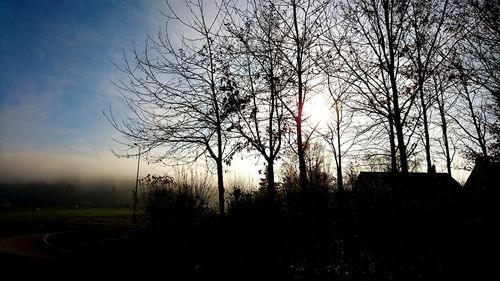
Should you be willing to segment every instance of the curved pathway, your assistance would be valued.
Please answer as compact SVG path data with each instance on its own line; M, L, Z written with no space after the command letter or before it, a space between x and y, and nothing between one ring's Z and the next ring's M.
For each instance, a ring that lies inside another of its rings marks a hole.
M30 257L35 258L47 259L54 260L55 258L39 248L37 244L41 242L46 234L42 233L43 234L38 234L19 236L3 238L0 238L0 253Z

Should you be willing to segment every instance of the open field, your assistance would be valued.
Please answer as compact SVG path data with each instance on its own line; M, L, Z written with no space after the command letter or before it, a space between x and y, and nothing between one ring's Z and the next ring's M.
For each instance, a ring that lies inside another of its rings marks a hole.
M3 274L14 274L21 277L59 276L64 277L75 272L83 273L90 272L111 272L114 277L118 273L118 266L128 262L126 258L130 257L127 239L136 237L143 229L142 225L131 222L131 210L127 208L73 208L52 207L44 208L0 209L0 268ZM57 248L52 248L46 244L44 238L51 233L49 241ZM63 252L67 249L73 250L75 254ZM100 258L101 253L110 253L104 257ZM112 247L116 247L118 253L115 255ZM106 260L111 257L112 261Z
M86 225L130 225L132 217L130 208L71 208L51 207L38 209L32 208L14 209L4 210L0 209L0 237L6 237L18 235L23 235L39 233L47 233L60 231L64 231L78 227L82 227Z
M92 221L130 221L131 217L131 210L128 208L58 208L53 207L49 208L36 208L24 209L4 210L0 210L0 221L38 220L76 220L83 221L87 220Z

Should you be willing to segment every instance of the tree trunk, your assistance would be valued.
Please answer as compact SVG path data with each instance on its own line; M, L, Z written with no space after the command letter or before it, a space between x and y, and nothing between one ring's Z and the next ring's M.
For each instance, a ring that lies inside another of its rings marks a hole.
M271 101L269 117L268 124L269 130L268 128L269 146L269 156L267 160L267 177L268 185L267 187L268 199L271 204L274 202L275 194L274 169L274 157L275 153L274 148L275 150L274 144L273 119L275 112L276 100L277 96L276 89L274 81L274 76L271 80ZM271 73L274 73L274 69L273 64L271 59ZM278 138L282 138L279 135Z
M220 216L224 216L225 214L225 210L224 193L225 193L223 177L223 169L222 160L218 158L217 163L217 174L218 190L219 208L219 212Z
M389 126L390 126L389 139L390 144L391 160L391 171L392 173L396 173L398 171L396 149L396 145L394 139L394 127L392 119L392 117Z
M446 159L447 171L450 176L452 175L451 168L451 155L449 145L447 130L447 125L446 114L444 108L444 98L443 101L440 100L439 93L436 100L438 107L441 120L441 126L443 135L443 139L445 148L445 155ZM443 93L441 87L439 89L441 95Z
M337 186L339 194L344 192L343 180L342 171L341 163L340 160L337 169Z
M389 136L390 150L391 156L390 154L391 160L391 171L392 173L396 173L398 171L397 162L396 147L394 139L394 123L392 114L392 110L390 102L390 98L391 97L387 96L387 101L388 109L389 115L388 113L389 131Z
M398 147L400 156L400 160L401 170L403 174L405 174L409 172L406 152L406 147L404 139L403 128L401 123L400 112L399 106L397 100L398 99L397 94L397 90L395 89L396 85L396 84L394 80L394 85L392 85L393 89L394 107L394 125L396 130L396 134L398 143Z
M417 58L416 56L417 61L418 89L422 110L424 130L424 144L426 156L427 173L431 173L433 169L432 168L432 164L430 146L430 139L428 126L427 113L427 107L425 101L424 91L423 89L424 79L423 74L424 68L422 64L421 57L421 46L418 39L417 42Z
M297 71L296 69L298 84L298 113L296 118L297 130L297 149L299 161L299 177L301 189L302 192L307 192L308 188L307 176L307 172L305 158L305 149L302 138L302 114L304 102L304 87L302 79L302 53L303 51L301 47L300 34L298 26L297 11L297 3L292 0L293 16L295 35L296 53Z
M274 161L273 159L269 159L267 162L267 193L268 201L273 204L275 196L275 191L274 172Z
M477 136L477 140L481 149L481 156L487 158L488 158L488 156L486 144L479 121L477 120L476 111L474 110L474 106L471 98L469 92L467 83L464 80L463 85L465 92L470 113L472 118L473 124L476 131Z
M423 115L424 135L425 139L424 145L425 147L426 157L427 171L429 174L432 170L432 165L430 147L430 139L428 126L427 113L427 109L425 103L425 99L423 89L423 82L421 78L419 78L419 94L422 108L423 112L422 111Z
M340 114L340 110L337 105L336 110L336 115L337 121L336 128L338 152L337 171L337 184L338 192L343 194L344 190L342 174L342 158L341 141Z
M450 153L449 144L447 133L447 126L446 121L444 115L441 116L442 120L443 139L444 140L445 150L446 161L448 174L451 176L452 175L451 168L451 157Z
M304 193L308 191L307 171L305 157L305 149L302 142L301 126L299 125L298 124L297 131L298 138L297 143L298 148L299 168L299 178L301 190ZM300 120L299 123L300 125Z
M386 29L388 38L389 48L389 60L387 63L388 72L391 85L391 89L393 102L394 115L393 113L394 121L394 126L395 126L399 152L400 156L400 160L401 170L404 174L408 173L408 164L407 159L405 142L404 140L403 125L401 122L401 111L399 105L399 100L397 86L395 64L395 55L394 50L395 50L393 33L391 27L392 20L389 19L389 10L388 3L384 1L384 13Z
M217 125L216 129L217 135L217 156L215 160L216 161L217 169L218 194L219 198L219 216L225 216L224 192L225 194L223 174L224 173L223 168L223 158L222 135L222 131L218 105L217 103L214 84L212 84L212 88L215 106L216 114Z

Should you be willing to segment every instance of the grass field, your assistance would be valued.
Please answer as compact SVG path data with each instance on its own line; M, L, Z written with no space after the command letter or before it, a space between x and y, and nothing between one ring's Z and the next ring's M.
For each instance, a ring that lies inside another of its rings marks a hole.
M77 220L100 221L129 221L131 217L131 210L128 208L32 208L28 209L0 209L0 221L38 220Z

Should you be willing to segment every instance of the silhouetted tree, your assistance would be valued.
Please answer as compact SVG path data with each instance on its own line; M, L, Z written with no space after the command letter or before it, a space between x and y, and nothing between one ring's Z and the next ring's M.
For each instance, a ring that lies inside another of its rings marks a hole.
M439 71L441 64L445 61L456 44L460 40L464 33L460 32L460 28L449 23L448 20L454 20L454 12L455 8L449 0L441 1L435 1L413 0L409 2L408 14L409 28L411 31L406 34L406 38L404 38L406 51L403 55L407 56L413 66L406 74L415 84L416 92L412 95L417 95L420 102L420 106L424 137L424 146L426 161L427 173L432 170L431 144L429 111L436 100L435 92L426 88L426 82Z
M326 87L328 88L331 115L326 125L327 129L322 134L324 139L328 144L332 150L336 168L336 174L337 188L338 192L344 192L343 179L343 162L353 146L354 146L359 135L358 128L354 126L356 117L354 115L355 111L349 108L349 92L350 88L348 84L339 79L332 77L330 73L326 69L327 83Z
M409 84L402 74L402 69L409 64L404 59L405 52L403 40L408 32L407 20L408 16L409 1L389 1L385 0L369 1L357 0L342 2L340 6L341 18L337 27L330 37L330 43L339 55L346 68L355 79L351 84L364 97L365 109L370 109L370 112L384 116L386 120L391 151L391 162L392 170L396 171L396 153L399 153L399 163L403 173L408 173L407 146L408 141L405 129L410 128L410 134L414 133L414 128L408 127L407 119L414 101L413 97L409 93L411 89Z
M279 50L285 60L284 64L291 75L291 80L290 87L288 88L290 99L283 102L285 108L293 120L295 129L295 141L294 150L298 156L300 186L303 193L308 192L308 186L307 171L305 157L305 152L308 142L316 128L311 128L310 132L306 132L304 109L307 105L307 101L315 94L314 90L318 83L318 71L316 61L320 35L320 26L323 21L325 16L324 11L327 3L316 1L281 0L273 2L272 8L283 22L283 29L280 30L284 39L283 46Z
M470 78L476 83L480 85L493 97L494 101L491 105L496 120L489 129L494 138L490 143L492 156L500 157L500 58L500 6L496 0L467 0L465 7L465 14L468 21L474 28L470 35L466 37L466 44L467 52L470 56L473 62L470 67L474 69L474 73Z
M326 154L324 145L321 142L311 141L306 149L305 160L306 160L307 174L309 181L310 187L317 189L315 190L327 191L331 189L335 179L331 176L330 157Z
M148 37L144 51L140 54L135 48L130 59L124 53L124 66L119 68L128 76L129 81L121 81L115 84L121 90L122 100L131 114L121 122L116 121L111 112L106 115L111 124L131 143L138 143L147 150L158 161L178 160L182 163L193 163L203 156L212 160L216 167L219 196L219 213L224 215L224 190L223 167L225 161L230 161L233 151L230 145L231 139L225 129L228 125L226 93L218 86L224 79L224 60L220 46L222 28L219 22L221 15L219 10L210 18L202 0L197 1L186 1L187 17L182 17L167 3L168 11L165 29L158 33L158 37ZM180 25L183 29L177 37L172 36L170 28L172 23ZM154 156L150 152L158 148L161 154Z
M490 129L493 119L490 111L491 105L491 97L485 94L484 89L478 84L471 80L473 69L465 67L464 62L465 57L460 56L457 52L453 58L453 64L455 73L454 76L456 82L455 89L458 93L457 112L451 116L462 130L461 141L467 150L466 152L474 159L478 156L489 158L488 148L491 138Z
M297 158L296 154L285 153L283 158L283 162L280 167L279 173L280 175L280 185L284 193L285 197L291 194L294 194L298 192L300 188L300 184L299 179L297 163Z
M500 52L500 6L496 0L468 0L465 12L470 25L474 27L470 34L466 37L467 41L466 48L476 63L475 72L473 77L474 81L482 86L492 95L496 98L497 108L500 103L500 60L498 55Z
M240 8L239 2L226 3L225 7L228 15L225 25L231 37L228 48L232 72L231 75L236 84L232 93L235 106L234 111L230 118L232 123L229 129L237 131L250 147L258 152L266 162L267 195L269 200L273 201L275 194L275 163L282 147L282 140L285 128L284 101L284 91L290 82L288 71L284 66L283 50L284 46L283 21L279 16L272 1L264 0L249 1L245 9Z
M432 83L436 100L436 104L439 118L438 123L441 128L441 137L437 139L446 163L447 171L449 175L452 175L452 162L454 158L456 150L456 141L454 137L450 136L450 115L457 100L457 95L450 90L451 85L455 81L449 78L449 71L442 70L437 74L432 76Z

